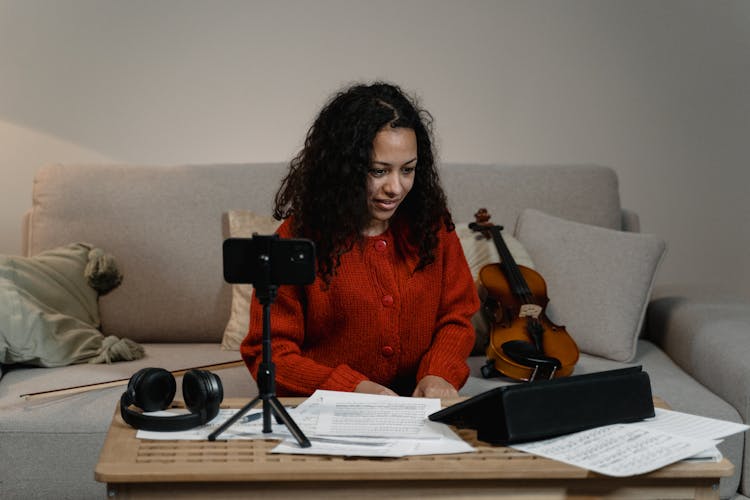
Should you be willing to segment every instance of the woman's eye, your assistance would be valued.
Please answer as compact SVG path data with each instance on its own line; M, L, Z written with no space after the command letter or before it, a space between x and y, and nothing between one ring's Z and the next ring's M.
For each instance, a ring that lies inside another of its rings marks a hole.
M386 172L384 169L370 169L369 173L374 177L379 177L383 176Z
M408 175L412 174L414 172L415 168L416 167L403 167L401 170L403 174Z

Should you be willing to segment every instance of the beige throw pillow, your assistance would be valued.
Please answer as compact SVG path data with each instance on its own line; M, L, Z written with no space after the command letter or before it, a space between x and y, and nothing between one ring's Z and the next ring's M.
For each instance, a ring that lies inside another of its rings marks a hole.
M665 253L666 245L662 239L653 235L618 231L557 218L536 210L526 209L519 218L515 234L533 258L538 271L545 280L550 301L545 311L553 322L564 325L582 352L621 362L629 362L635 357L637 342L654 282L656 271Z
M252 293L252 285L232 285L232 303L230 317L225 329L222 341L222 350L238 350L242 341L248 333L250 308ZM250 211L234 210L228 212L229 229L230 237L250 237L255 233L262 235L274 234L281 222L270 216L260 215Z

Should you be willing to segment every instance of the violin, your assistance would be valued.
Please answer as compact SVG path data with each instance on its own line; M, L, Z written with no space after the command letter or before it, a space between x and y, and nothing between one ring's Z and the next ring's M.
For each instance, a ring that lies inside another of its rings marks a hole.
M485 265L480 271L479 278L488 293L487 307L493 320L489 344L486 351L488 361L482 368L482 375L486 378L500 374L516 380L527 381L570 376L579 357L579 348L563 326L554 324L545 314L545 309L549 301L546 284L541 275L534 270L516 263L501 234L503 228L489 222L490 216L486 209L481 208L475 215L476 222L468 224L472 230L480 232L487 238L491 236L502 262Z

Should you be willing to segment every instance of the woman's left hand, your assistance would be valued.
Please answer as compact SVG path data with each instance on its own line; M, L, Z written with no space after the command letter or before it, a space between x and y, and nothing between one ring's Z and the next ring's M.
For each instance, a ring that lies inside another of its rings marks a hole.
M445 398L453 398L458 397L458 392L451 384L441 377L433 375L427 375L419 381L412 395L414 397Z

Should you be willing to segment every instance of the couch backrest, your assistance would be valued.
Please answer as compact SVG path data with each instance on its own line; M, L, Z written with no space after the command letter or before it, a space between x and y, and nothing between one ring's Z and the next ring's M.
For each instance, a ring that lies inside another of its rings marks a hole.
M30 254L72 242L85 241L101 247L115 256L124 275L122 286L100 299L102 328L105 333L144 342L193 341L220 341L230 311L231 289L222 279L221 243L228 235L227 212L236 208L270 215L274 193L287 169L285 163L266 164L167 166L78 165L55 165L42 168L35 176L32 207L28 223L27 247ZM446 164L441 167L441 175L456 222L469 222L478 207L487 207L496 223L512 228L523 208L531 207L569 219L616 229L622 227L617 178L613 170L598 166L514 166Z

